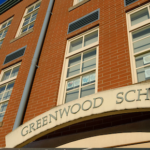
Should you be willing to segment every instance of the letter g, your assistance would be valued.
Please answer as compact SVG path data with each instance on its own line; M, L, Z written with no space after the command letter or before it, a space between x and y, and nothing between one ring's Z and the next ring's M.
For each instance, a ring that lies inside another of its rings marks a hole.
M22 136L26 136L28 134L28 130L26 130L26 134L23 134L24 129L29 127L27 126L26 126L22 129L21 134Z

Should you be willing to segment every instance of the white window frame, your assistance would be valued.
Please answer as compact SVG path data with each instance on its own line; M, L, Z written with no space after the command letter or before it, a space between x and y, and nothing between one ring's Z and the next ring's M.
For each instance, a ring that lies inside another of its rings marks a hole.
M12 69L21 65L21 63L16 63L18 64L12 65L12 66L7 68L3 70L2 71L0 75L0 86L9 82L16 79L18 77L16 76L3 81L1 81L4 74L6 72L9 70L14 70Z
M61 105L65 103L65 97L67 82L67 80L72 79L70 78L81 77L83 75L89 74L90 73L95 72L96 77L95 86L95 93L99 92L98 91L98 65L99 59L98 61L99 57L98 58L99 54L99 27L96 27L92 29L77 36L68 40L66 46L66 50L64 60L63 67L61 75L61 79L60 83L58 96L57 105ZM67 72L68 67L69 59L70 58L75 55L79 54L83 52L86 52L95 48L96 48L96 68L86 71L82 73L80 73L74 76L72 76L68 78L66 78ZM81 48L80 49L69 53L70 45L71 42L82 37L83 37L83 41L84 41L84 37L89 34L93 32L96 32L94 31L98 31L98 41L96 42ZM80 81L81 83L81 80Z
M3 97L2 98L4 97L6 90L9 84L14 83L16 82L14 81L10 81L12 82L9 82L3 85L2 86L5 86L5 89L3 93ZM9 101L9 97L8 99L6 99L0 102L0 108L1 108L3 104L7 103ZM0 114L4 114L5 115L6 110L1 112L0 113ZM13 90L13 89L14 88L10 89ZM8 91L7 90L7 92L8 92ZM11 96L11 95L10 94L10 96ZM6 108L7 110L7 107ZM1 86L0 86L0 87L1 87Z
M77 5L75 4L82 2L79 0L74 0L73 5ZM85 0L81 0L83 1Z
M26 31L22 33L22 28L23 28L32 24L33 22L35 26L35 22L37 18L33 21L27 24L23 27L23 25L24 21L27 16L33 15L33 13L38 12L40 7L37 8L27 14L28 9L33 8L31 7L35 7L35 4L36 6L39 2L40 4L42 0L38 0L37 2L32 5L28 7L27 7L25 11L22 19L19 27L15 37L17 37L31 30L32 29L34 28L29 29ZM31 16L30 20L32 18Z
M1 81L5 72L8 72L6 71L11 70L11 73L13 69L19 66L21 66L21 63L18 63L14 65L3 70L2 71L0 75L0 87L4 86L5 84L6 86L4 93L5 93L6 90L8 85L9 84L14 82L15 84L15 81L17 77L18 76L13 77L3 81ZM0 101L0 108L4 102L5 103L9 101L9 99L7 99L3 101ZM0 112L0 114L3 114L4 113L5 116L5 113L6 112Z
M0 86L1 87L5 85L6 85L6 87L4 92L4 94L7 88L8 84L15 82L13 79L12 81L4 84ZM9 101L9 99L7 99L1 102L0 101L0 105L4 103ZM4 96L4 95L3 94L3 96Z
M3 33L7 30L9 30L8 29L11 24L8 25L9 22L12 21L13 18L11 18L1 24L0 25L0 33L3 32ZM4 38L0 38L0 41L3 41L5 39L6 35L5 36ZM7 26L2 29L1 29L4 24L7 24ZM0 44L0 48L1 46L3 44ZM8 32L9 31L7 31L7 32ZM6 32L6 34L7 34L7 33ZM2 35L3 35L3 34L2 33Z
M134 53L132 38L132 32L138 30L143 27L145 27L149 25L150 25L150 18L149 19L135 25L131 26L130 15L143 9L147 7L148 8L149 16L150 16L150 3L148 3L144 5L131 11L127 13L126 14L127 25L128 37L129 50L130 56L131 69L132 75L132 82L133 84L138 82L137 75L137 71L136 73L137 68L136 67L135 58L136 56L144 54L145 52L149 52L150 50L150 48L136 53ZM145 67L150 66L150 64L147 65L143 66ZM144 67L139 67L138 69L139 69Z

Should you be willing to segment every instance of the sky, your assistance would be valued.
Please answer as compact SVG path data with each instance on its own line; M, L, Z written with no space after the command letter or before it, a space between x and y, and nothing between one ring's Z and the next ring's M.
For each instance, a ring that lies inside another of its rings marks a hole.
M0 0L0 5L6 1L7 0Z

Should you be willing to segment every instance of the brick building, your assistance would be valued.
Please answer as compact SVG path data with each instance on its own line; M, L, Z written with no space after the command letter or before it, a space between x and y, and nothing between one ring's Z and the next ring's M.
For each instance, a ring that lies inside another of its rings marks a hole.
M9 0L0 5L0 106L0 147L24 147L28 148L55 147L66 148L73 147L77 148L86 147L90 148L101 147L150 147L150 90L150 4L150 0L37 0Z

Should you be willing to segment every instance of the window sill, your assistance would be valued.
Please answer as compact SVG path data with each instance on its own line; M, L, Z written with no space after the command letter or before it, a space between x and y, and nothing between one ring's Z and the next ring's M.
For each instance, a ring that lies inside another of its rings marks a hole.
M134 84L141 84L146 83L150 83L150 79L148 80L147 80L139 82L133 83Z
M3 122L0 122L0 127L4 126L3 125Z
M80 34L82 34L82 33L87 31L98 26L99 26L100 22L99 24L100 21L98 20L88 25L77 30L72 32L67 35L66 39L69 39Z
M28 31L15 38L10 41L10 43L12 43L17 40L32 32L33 32L33 28Z
M80 2L73 6L68 9L68 11L71 11L76 8L80 6L89 1L91 0L82 0L84 1Z

